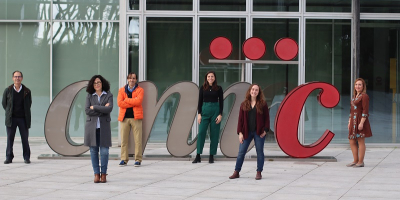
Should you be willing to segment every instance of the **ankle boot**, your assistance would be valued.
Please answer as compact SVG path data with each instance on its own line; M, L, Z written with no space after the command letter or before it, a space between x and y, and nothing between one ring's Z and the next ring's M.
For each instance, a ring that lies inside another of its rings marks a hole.
M99 183L100 181L100 174L95 174L94 179L94 183Z
M200 154L197 154L195 158L195 161L194 159L192 163L200 163L201 161L201 159Z
M259 172L258 170L255 178L256 180L260 180L262 177L260 170Z
M213 155L210 155L209 158L209 163L214 163L214 159Z
M229 179L235 179L240 177L239 172L235 170L232 176L229 177Z
M106 178L107 174L101 174L101 183L106 183L107 182Z

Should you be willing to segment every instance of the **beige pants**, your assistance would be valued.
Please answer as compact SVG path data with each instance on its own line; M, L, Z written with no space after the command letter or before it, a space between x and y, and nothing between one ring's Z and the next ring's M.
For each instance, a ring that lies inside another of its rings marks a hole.
M128 148L129 136L131 128L133 133L135 145L135 161L141 162L142 160L142 120L136 120L132 118L125 118L121 123L120 121L121 127L121 160L123 160L128 163L129 159Z

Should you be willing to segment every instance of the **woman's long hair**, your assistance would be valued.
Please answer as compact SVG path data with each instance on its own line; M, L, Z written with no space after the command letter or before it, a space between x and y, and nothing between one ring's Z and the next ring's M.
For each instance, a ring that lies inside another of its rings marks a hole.
M249 111L251 108L251 97L250 93L253 86L258 86L259 90L259 92L256 98L256 103L255 108L256 106L257 113L262 114L263 114L263 108L266 102L265 103L264 95L261 88L258 84L254 83L249 87L249 88L246 93L245 99L242 104L244 112L245 111Z
M355 88L355 85L357 81L361 81L363 86L363 89L361 93L363 94L366 93L366 84L364 79L362 78L357 78L354 83L354 86L353 97L356 97L357 96L357 92Z
M109 92L110 88L110 84L109 83L105 78L100 75L94 75L90 80L88 84L87 89L86 88L87 93L92 94L95 92L94 86L94 82L96 78L99 78L102 83L102 90L108 92Z
M208 82L207 79L208 74L212 73L214 75L215 79L215 81L213 83L211 88L213 89L211 90L217 91L219 88L217 84L217 77L215 72L213 71L208 71L205 76L203 86L202 85L203 89L204 90L208 90L210 87Z

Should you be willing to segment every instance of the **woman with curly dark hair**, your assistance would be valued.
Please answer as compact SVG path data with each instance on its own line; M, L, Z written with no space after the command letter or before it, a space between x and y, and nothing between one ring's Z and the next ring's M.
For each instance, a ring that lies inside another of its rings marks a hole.
M111 128L110 124L111 120L110 114L113 108L113 96L110 91L110 85L108 81L100 75L95 75L90 80L86 90L88 94L86 100L85 111L86 115L86 119L84 141L84 145L90 147L90 152L92 165L94 172L94 183L98 183L100 182L105 183L106 181L107 170L109 155L109 149L112 145L111 136ZM99 149L100 151L101 169L99 165Z
M257 155L257 171L255 179L258 180L262 179L261 172L263 171L264 161L264 145L266 133L269 131L270 126L268 106L264 98L262 90L260 86L256 84L252 84L249 88L246 94L245 99L242 103L240 108L237 131L238 132L240 145L235 168L234 174L228 178L233 179L240 177L239 173L241 170L246 152L252 140L254 139Z

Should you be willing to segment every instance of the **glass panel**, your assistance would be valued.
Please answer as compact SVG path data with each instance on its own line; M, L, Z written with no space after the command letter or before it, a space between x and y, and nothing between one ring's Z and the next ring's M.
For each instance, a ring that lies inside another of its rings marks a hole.
M378 1L364 0L360 0L360 11L366 13L399 13L400 11L400 1L396 0L384 0Z
M119 20L119 0L95 0L91 1L83 0L53 0L53 19L60 20Z
M252 71L252 82L260 85L263 90L264 95L270 108L270 124L271 130L267 135L266 142L271 143L275 143L274 130L275 117L281 102L289 91L295 88L298 84L298 65L253 64ZM298 19L253 19L253 36L261 38L266 43L266 54L259 60L280 60L275 54L273 49L276 41L283 37L288 37L292 38L298 42ZM298 60L297 56L296 58L292 60Z
M299 10L299 0L253 0L253 11L274 11L289 12L287 11L294 12L298 12Z
M180 81L192 81L192 57L193 47L192 36L193 22L192 18L164 18L147 18L146 31L146 60L147 80L150 80L154 82L158 89L158 97L170 86ZM168 129L171 121L171 117L175 111L176 104L179 99L179 95L172 95L164 104L157 116L156 120L151 132L150 138L150 142L166 142ZM169 114L165 112L170 112Z
M347 125L349 113L349 108L351 77L351 20L333 20L307 20L306 23L305 82L317 81L321 81L329 83L335 86L338 90L340 94L340 101L338 105L332 109L325 108L319 104L317 100L318 90L311 93L306 102L304 109L305 124L304 129L305 144L313 143L319 139L327 128L336 134L332 141L334 143L348 143L348 130Z
M399 51L400 21L360 20L360 76L366 80L367 88L367 93L370 99L369 110L370 115L369 119L372 129L373 137L367 139L368 142L381 143L400 143L399 120L400 109L399 100L399 65L398 61L399 57Z
M45 20L50 19L50 0L0 0L0 19L17 20Z
M132 10L139 10L140 0L129 0L128 5L129 5L129 9Z
M306 0L306 12L351 12L351 8L352 0Z
M12 72L18 70L22 72L24 76L22 83L32 91L32 105L31 110L32 122L30 132L30 136L37 137L44 137L44 131L43 126L50 99L50 69L50 27L49 23L41 22L31 22L21 23L0 23L0 70L1 78L0 87L1 91L13 83L12 76ZM2 107L0 110L0 120L4 128L4 120L5 112ZM5 131L1 131L0 136L6 136Z
M245 60L244 56L242 52L242 45L246 38L246 19L242 18L201 18L200 21L199 60L199 85L202 85L204 82L204 77L207 71L211 70L215 71L218 78L218 84L222 86L223 89L225 89L230 85L241 80L242 75L241 71L242 67L242 64L221 64L209 63L209 59L216 59L211 56L209 49L209 45L214 38L221 36L228 38L231 42L233 47L233 50L231 54L227 59L232 60Z
M138 73L139 61L139 17L129 17L129 25L128 30L129 34L128 43L128 61L129 65L128 70L130 72L134 72Z
M146 3L146 10L193 10L193 0L147 0Z
M65 87L72 83L83 80L89 80L94 74L100 74L110 82L111 86L110 90L114 97L114 108L111 114L112 122L112 136L117 137L118 133L118 127L117 118L118 110L116 98L118 94L119 56L119 27L118 23L99 23L95 22L91 23L71 22L55 22L53 25L53 74L53 98ZM71 115L69 132L71 137L78 136L82 137L84 132L85 117L84 110L86 92L84 88L80 93L73 106L71 113L76 113Z
M200 0L200 10L203 11L246 11L246 0L217 0L219 1L213 0Z
M216 59L210 55L209 46L212 40L217 37L222 36L226 37L231 41L233 48L231 55L226 59L233 60L245 60L244 56L241 52L242 45L246 38L246 18L200 18L199 64L199 86L203 85L206 73L211 70L216 72L217 79L218 83L224 91L232 84L244 80L244 75L242 72L242 66L244 72L244 65L240 64L228 64L222 63L223 64L209 63L209 59ZM231 95L224 100L223 116L228 116L228 113L234 102L235 96ZM226 121L226 117L222 117L221 128L224 127ZM210 136L207 132L207 138Z

